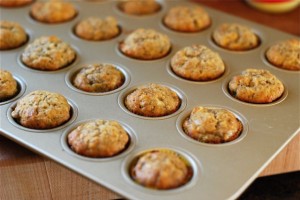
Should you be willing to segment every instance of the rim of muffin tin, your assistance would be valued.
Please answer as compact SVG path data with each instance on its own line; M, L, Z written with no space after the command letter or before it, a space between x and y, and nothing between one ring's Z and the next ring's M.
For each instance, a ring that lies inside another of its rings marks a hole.
M96 96L107 95L115 93L122 90L126 87L127 87L131 80L128 69L124 67L125 66L119 64L115 64L112 62L90 62L88 63L76 66L67 72L65 76L65 81L68 87L76 92L88 95ZM72 82L74 78L74 76L85 66L90 64L108 64L113 66L120 71L124 75L124 79L125 79L122 85L119 87L113 90L106 92L87 92L79 89L74 86Z
M101 118L93 118L91 119L83 120L69 126L62 134L60 140L62 146L65 151L72 156L82 160L95 162L102 161L108 161L122 158L128 154L133 150L136 145L137 141L137 135L133 129L128 125L125 123L115 119L102 119L104 120L115 121L119 123L125 130L129 137L129 140L127 146L126 144L126 148L117 154L110 157L90 157L78 154L71 149L67 141L67 137L70 132L78 127L79 125L96 120Z
M225 68L224 72L218 77L215 79L204 81L189 80L189 79L182 77L176 74L173 70L171 66L171 58L170 60L166 65L166 69L167 71L170 75L178 80L183 81L188 83L197 84L207 84L217 82L223 79L225 78L223 77L227 77L230 71L230 67L226 64L222 58L221 58L224 64Z
M12 112L17 105L17 102L12 103L7 110L7 117L10 123L16 127L22 130L30 132L43 133L54 132L58 130L62 129L68 126L74 122L78 115L78 109L76 104L71 100L67 98L68 103L70 106L71 107L70 112L70 118L64 123L63 124L53 128L47 129L38 129L28 128L18 123L11 115Z
M300 70L291 70L282 68L275 65L270 62L267 58L266 54L267 52L271 47L281 41L276 41L278 42L273 42L266 47L261 50L260 57L264 64L269 67L276 70L287 73L299 73L300 75Z
M14 101L23 95L26 90L26 86L25 82L22 78L17 75L13 75L13 78L16 80L17 84L17 93L14 95L12 97L0 102L0 106L6 104L10 103Z
M242 114L235 110L231 108L224 106L208 104L204 104L202 105L200 104L196 106L187 110L180 114L176 121L176 126L177 130L182 137L190 142L200 145L206 146L217 147L221 147L226 146L233 145L243 140L246 136L248 132L249 128L248 122L247 120ZM188 118L190 115L193 108L198 106L202 106L208 108L215 108L224 109L230 112L241 122L243 127L242 131L238 137L234 140L228 142L216 144L201 142L194 139L187 135L183 129L182 125L183 125L184 120Z
M228 86L230 81L233 77L237 75L241 75L243 70L231 74L223 81L222 86L222 90L225 95L226 96L230 99L238 103L244 104L244 105L264 107L265 106L273 106L278 104L282 102L287 98L288 94L288 90L287 85L283 82L281 78L279 78L276 74L277 79L279 79L282 83L284 87L284 89L283 94L278 98L272 102L268 103L255 103L247 102L240 100L236 98L230 94ZM254 68L257 69L259 68ZM274 75L273 72L272 74Z
M161 120L173 117L177 115L184 110L187 104L187 98L185 94L178 88L172 85L167 83L157 82L144 82L146 83L141 83L139 84L126 89L121 92L118 97L118 103L122 110L131 116L143 119L160 120ZM138 88L138 87L147 85L152 83L157 84L163 86L164 86L170 89L177 94L180 99L180 105L178 109L175 112L168 115L157 117L149 117L136 114L128 110L124 103L125 101L126 96L128 95Z
M144 147L140 150L137 152L131 154L124 159L122 163L121 170L122 175L125 180L134 188L139 191L146 192L144 193L163 195L168 195L174 193L179 193L195 186L197 182L201 179L202 173L203 172L202 165L198 158L197 159L194 155L187 151L181 148L172 146L170 145L164 145L162 146L156 146L145 148ZM130 168L134 161L137 159L142 155L153 150L162 150L171 151L176 153L186 161L187 161L192 170L193 174L189 181L182 185L176 188L168 189L161 189L149 188L138 183L133 180L130 174Z
M69 43L68 43L70 47L74 50L75 54L75 59L74 57L73 61L66 65L56 70L44 70L33 68L30 67L25 64L22 60L22 55L24 52L24 50L17 55L17 61L18 65L25 69L33 72L42 73L55 73L64 71L72 67L78 63L80 59L80 49L75 46ZM39 38L34 38L36 39L40 38L38 37ZM64 42L63 39L62 41Z

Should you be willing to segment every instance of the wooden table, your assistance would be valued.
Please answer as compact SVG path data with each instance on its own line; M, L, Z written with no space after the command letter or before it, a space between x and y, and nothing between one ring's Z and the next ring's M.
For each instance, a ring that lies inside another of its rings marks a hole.
M44 200L53 199L57 200L64 199L70 199L74 200L81 199L112 199L121 198L120 196L77 174L48 159L34 153L5 138L0 136L0 200L42 199ZM277 15L265 13L255 10L242 1L232 0L196 0L204 5L245 18L298 36L300 35L300 8L288 13ZM281 152L268 166L261 174L261 176L300 170L300 134L298 134Z

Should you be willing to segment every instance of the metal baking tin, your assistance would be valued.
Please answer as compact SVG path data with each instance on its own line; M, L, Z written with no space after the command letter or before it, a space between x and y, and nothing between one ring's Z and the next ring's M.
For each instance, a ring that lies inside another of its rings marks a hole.
M276 30L233 16L203 6L211 16L212 24L209 28L197 33L178 33L167 28L162 24L162 19L170 7L176 5L185 5L194 6L195 3L187 1L159 1L163 8L157 13L145 16L132 16L125 14L118 10L116 1L72 1L78 10L78 15L73 20L63 23L50 25L33 20L29 15L30 5L18 8L0 8L2 19L18 22L25 28L30 40L20 48L1 52L1 68L11 71L22 89L19 95L11 101L1 103L1 134L28 148L48 157L53 160L129 199L162 199L166 200L185 199L236 199L279 152L299 131L299 101L299 93L300 89L299 78L299 73L276 68L267 62L264 55L266 50L276 42L295 37L295 36ZM188 160L195 171L191 181L182 187L166 191L149 189L139 185L132 181L128 173L128 167L131 160L142 152L155 148L166 148L176 151ZM95 118L104 119L111 119L119 121L129 133L132 143L126 151L116 157L101 159L89 159L78 156L70 151L65 143L66 131L71 130L75 125ZM44 131L34 131L19 126L10 116L12 108L21 97L35 90L41 89L61 93L69 100L73 110L72 121L61 127ZM242 136L236 141L220 145L213 145L203 144L192 140L183 135L181 128L181 121L190 112L192 108L199 105L227 108L231 111L240 119L244 126ZM230 77L248 68L258 68L268 70L282 81L285 87L285 93L277 103L259 105L240 102L229 96L226 86ZM171 57L180 49L193 44L202 44L219 53L226 65L226 72L222 77L214 81L204 82L193 82L176 77L171 71L169 66ZM122 97L132 89L145 83L158 83L168 86L180 95L183 104L178 112L171 116L159 118L146 118L125 112ZM77 59L72 65L57 71L49 72L30 69L23 65L19 59L26 45L32 42L37 37L55 35L73 46L77 53ZM70 78L74 72L86 63L110 63L116 65L126 76L125 86L116 91L98 95L79 92L70 85ZM118 45L129 33L138 28L152 28L169 36L172 43L172 49L169 55L161 59L149 61L144 61L128 58L118 51ZM252 50L240 52L225 50L215 45L211 38L212 31L223 22L234 22L246 25L252 28L262 40L260 46ZM113 16L117 18L122 31L120 35L110 40L95 42L80 39L73 34L73 27L82 19L91 16Z

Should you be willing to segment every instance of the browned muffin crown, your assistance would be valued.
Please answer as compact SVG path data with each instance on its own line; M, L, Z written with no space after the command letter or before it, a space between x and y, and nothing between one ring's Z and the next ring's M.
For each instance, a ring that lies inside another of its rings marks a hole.
M18 91L17 87L17 83L15 79L14 79L12 75L9 71L0 69L0 102L8 99L13 97Z
M149 117L160 117L164 116L169 115L177 111L180 106L181 101L176 92L173 91L168 87L157 84L152 83L150 84L141 86L136 89L125 97L125 105L128 110L138 115Z
M295 38L279 42L273 45L267 50L266 55L268 61L275 66L282 69L298 71L300 70L300 40Z
M103 120L98 119L92 121L81 124L68 135L68 143L73 150L77 153L89 157L110 157L116 155L122 151L126 148L129 141L129 136L121 125L117 121Z
M232 78L229 83L229 91L231 95L240 100L245 102L254 103L270 103L276 100L281 97L284 91L284 86L281 81L267 70L259 69L245 69L241 75L237 75Z
M67 121L70 117L70 112L71 108L66 98L60 94L46 91L44 90L38 90L30 93L18 101L16 106L13 110L11 114L14 119L23 126L28 128L37 129L48 129L57 127L61 125Z
M133 163L130 170L130 174L134 181L146 187L151 188L162 190L172 189L177 188L184 185L191 179L193 172L191 167L187 161L175 151L158 149L159 150L154 150L144 153L138 157L136 163Z
M186 134L190 137L198 141L206 143L222 143L229 142L234 140L239 136L242 131L243 127L241 122L229 111L225 109L208 107L196 106L192 111L188 118L184 120L183 125L183 129Z

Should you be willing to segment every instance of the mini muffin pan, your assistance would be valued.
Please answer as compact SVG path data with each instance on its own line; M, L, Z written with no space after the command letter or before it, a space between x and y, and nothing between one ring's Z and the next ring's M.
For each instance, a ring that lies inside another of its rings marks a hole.
M158 1L162 8L156 13L143 16L128 15L119 10L117 1L72 1L78 12L75 18L67 22L55 24L45 24L32 19L30 15L30 5L17 8L0 8L2 19L20 23L26 31L29 39L25 45L15 49L1 51L1 68L10 71L18 82L19 92L14 98L0 104L1 115L0 128L1 134L61 164L128 199L226 199L236 199L264 168L299 131L300 95L299 72L283 70L272 66L265 58L264 54L269 47L278 41L289 39L295 36L226 14L203 6L210 15L212 23L207 29L194 33L175 32L164 26L162 20L169 8L176 5L196 6L195 2L179 1ZM143 187L130 179L129 168L134 160L143 153L154 149L168 149L176 152L185 158L193 169L193 176L189 182L181 187L169 190L157 190ZM131 137L128 148L113 158L88 158L75 154L66 143L66 135L79 124L93 119L107 119L119 121ZM72 118L62 126L49 130L34 130L22 127L11 117L11 112L20 98L35 90L46 90L59 93L65 96L72 107ZM191 139L184 135L181 124L195 106L205 106L229 109L243 123L243 131L237 140L224 144L204 144ZM179 50L192 44L202 44L219 53L226 66L226 71L221 77L213 81L201 82L190 81L177 77L170 68L170 59ZM284 83L285 89L284 95L275 103L267 104L252 104L239 101L229 95L227 88L230 78L248 68L267 69ZM149 83L158 83L169 87L177 93L181 99L181 105L178 111L169 116L154 118L138 116L127 111L124 105L124 97L136 87ZM19 58L26 46L38 37L55 35L72 46L77 51L76 59L71 65L57 71L41 71L27 68ZM119 51L118 45L128 34L138 28L151 28L168 35L172 43L172 49L166 57L154 60L138 60L127 57ZM89 93L80 91L72 85L72 77L83 65L95 63L111 63L124 73L125 83L115 91L104 93ZM260 46L248 51L232 51L221 48L213 42L211 35L213 30L219 25L226 22L242 24L251 27L260 39ZM92 16L114 16L118 21L121 33L113 39L104 41L89 41L81 39L74 35L74 27L80 20Z

